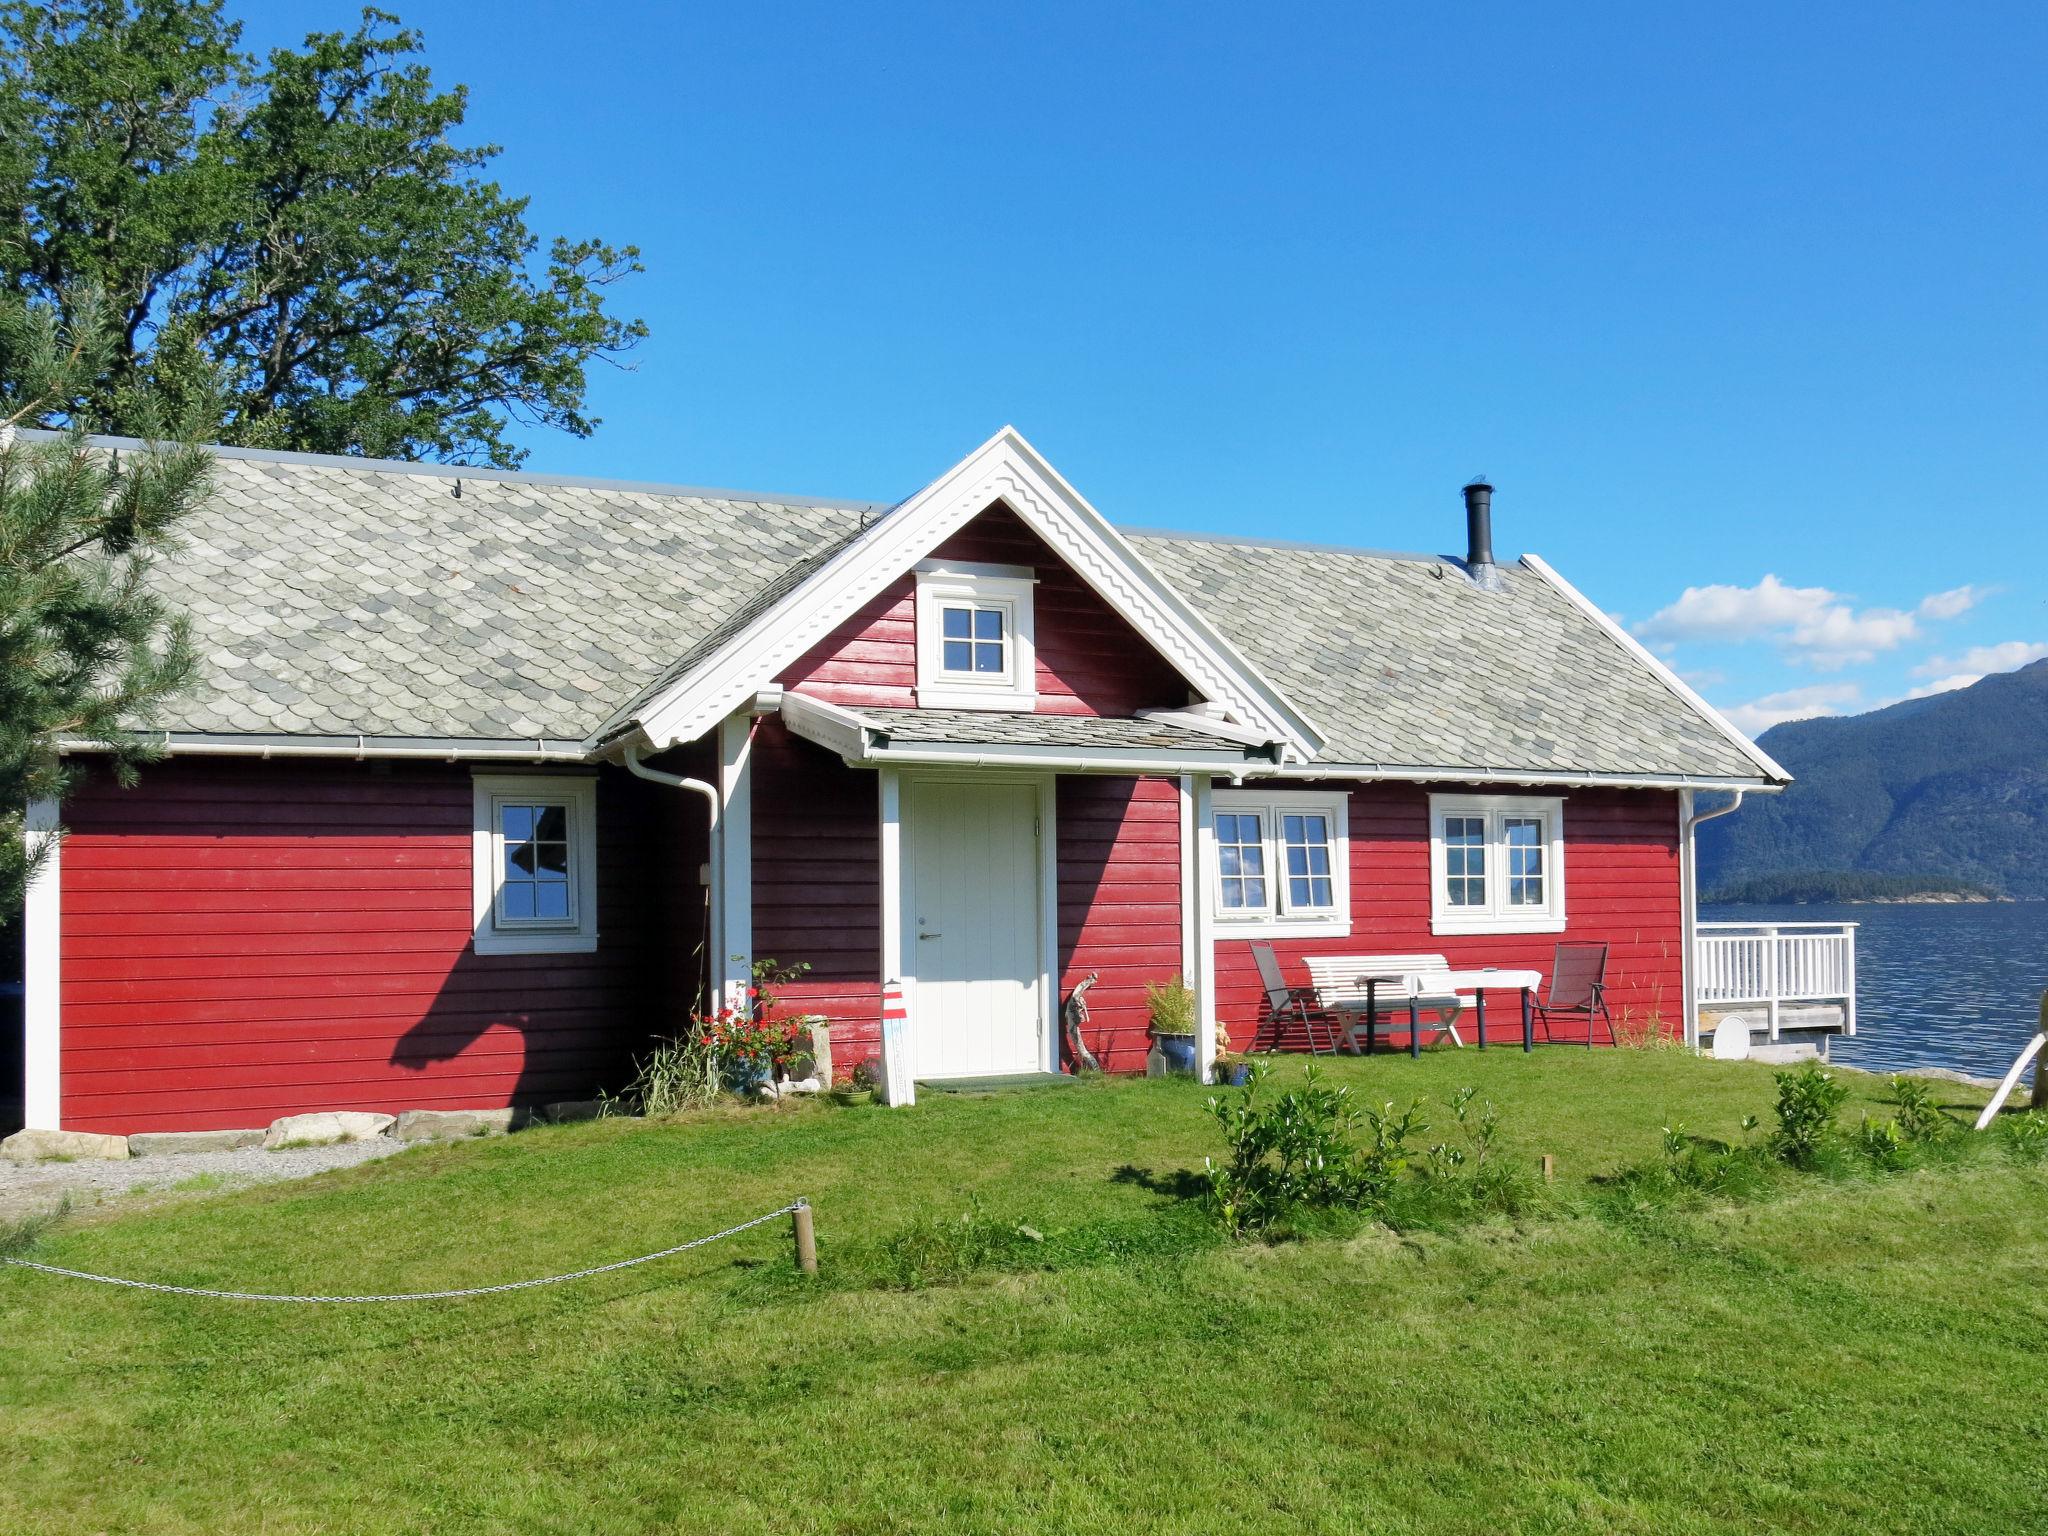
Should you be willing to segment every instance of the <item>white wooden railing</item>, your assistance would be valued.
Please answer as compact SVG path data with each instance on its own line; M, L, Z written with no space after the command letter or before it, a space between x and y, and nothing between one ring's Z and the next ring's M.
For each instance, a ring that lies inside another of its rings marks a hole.
M1769 923L1699 922L1698 926L1697 997L1701 1006L1760 1005L1766 1009L1771 1038L1778 1037L1781 1004L1797 1002L1838 1002L1844 1005L1844 1033L1856 1033L1856 923Z

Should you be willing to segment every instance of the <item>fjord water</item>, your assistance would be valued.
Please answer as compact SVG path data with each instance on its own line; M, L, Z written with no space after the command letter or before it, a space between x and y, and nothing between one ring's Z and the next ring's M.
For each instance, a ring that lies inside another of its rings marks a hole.
M1701 908L1702 921L1857 923L1858 1035L1835 1042L1833 1060L1876 1072L1912 1066L1940 1066L1988 1077L2000 1077L2038 1026L2041 992L2048 987L2048 902L1976 904L1719 906Z

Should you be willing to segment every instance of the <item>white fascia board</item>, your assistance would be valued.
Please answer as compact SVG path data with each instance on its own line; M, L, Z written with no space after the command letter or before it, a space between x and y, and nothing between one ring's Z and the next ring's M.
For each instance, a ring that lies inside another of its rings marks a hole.
M1153 708L1136 710L1135 718L1204 733L1252 747L1268 747L1275 744L1274 739L1266 732L1255 727L1243 726L1186 709Z
M867 749L869 722L859 714L824 700L793 692L783 694L780 713L785 726L795 734L850 760L864 756Z
M1238 754L1206 753L1167 748L1067 749L1023 744L913 743L900 746L871 746L853 766L938 766L1049 769L1057 771L1159 774L1197 773L1237 779L1251 766Z
M1303 758L1312 758L1324 743L1313 723L1165 581L1013 428L1005 427L949 471L902 504L639 712L639 724L657 749L700 736L754 689L804 654L834 628L998 499L1004 502L1116 611L1151 641L1196 690L1270 731Z
M1553 586L1652 673L1682 702L1708 721L1761 770L1767 782L1781 788L1791 782L1793 776L1751 740L1604 611L1595 605L1536 554L1523 554L1520 562Z

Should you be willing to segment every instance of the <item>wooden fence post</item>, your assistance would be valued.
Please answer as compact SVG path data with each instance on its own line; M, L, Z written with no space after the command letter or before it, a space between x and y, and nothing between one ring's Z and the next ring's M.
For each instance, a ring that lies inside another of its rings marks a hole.
M1546 1153L1541 1155L1540 1160L1541 1176L1544 1183L1548 1184L1554 1182L1555 1174L1555 1160L1552 1154Z
M801 1273L815 1275L818 1269L812 1208L807 1200L799 1200L793 1213L793 1232L797 1264Z

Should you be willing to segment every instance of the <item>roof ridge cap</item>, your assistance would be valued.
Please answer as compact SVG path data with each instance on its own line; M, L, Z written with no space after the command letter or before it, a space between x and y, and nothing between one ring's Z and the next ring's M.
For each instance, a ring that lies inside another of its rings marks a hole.
M751 491L479 466L209 444L199 444L217 458L247 462L436 478L614 491L694 499L882 513L899 503ZM154 445L140 438L89 433L85 441L92 447L125 451L146 451ZM64 438L64 432L24 428L18 434L27 441L48 441Z

